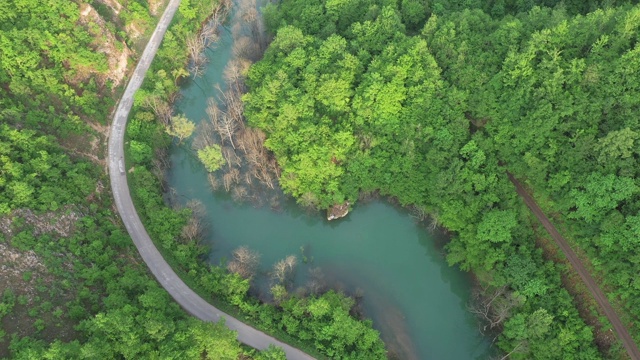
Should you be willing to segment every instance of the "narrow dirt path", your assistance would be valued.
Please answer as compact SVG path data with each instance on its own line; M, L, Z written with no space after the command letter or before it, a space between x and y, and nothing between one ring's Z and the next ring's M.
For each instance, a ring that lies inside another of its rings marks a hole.
M124 166L124 159L123 142L127 119L133 103L133 96L140 86L165 34L167 28L179 6L181 0L171 0L149 41L135 69L116 110L111 127L109 140L108 161L112 192L117 209L127 230L145 263L162 286L188 313L202 320L216 322L224 318L226 326L231 329L237 331L239 341L257 349L265 349L272 344L283 348L288 359L301 360L309 360L313 358L307 354L270 336L249 326L214 307L199 296L182 281L164 259L153 243L140 220L131 198Z
M511 173L507 173L517 192L564 253L574 269L579 275L605 314L612 325L618 337L622 342L629 356L633 360L640 360L640 351L624 325L612 307L607 298L566 241L546 216L531 196Z

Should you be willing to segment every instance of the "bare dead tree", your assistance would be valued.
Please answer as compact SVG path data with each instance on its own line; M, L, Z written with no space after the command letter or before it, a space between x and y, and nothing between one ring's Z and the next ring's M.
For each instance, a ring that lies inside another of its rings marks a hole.
M160 96L154 95L149 95L144 100L143 106L151 109L160 121L162 125L169 125L172 115L172 109L168 102L164 101Z
M222 146L222 151L223 157L224 157L229 168L230 169L234 167L241 167L242 161L242 159L238 156L233 148L228 146L224 146L223 148Z
M250 23L250 32L252 36L255 40L256 46L258 50L258 58L254 59L254 61L260 60L259 59L266 49L268 45L266 34L266 30L264 22L262 17L258 16L256 20Z
M211 122L205 121L201 121L198 125L195 133L197 134L194 139L192 143L192 149L196 150L196 151L215 144L219 144L215 136L216 132Z
M152 171L155 176L163 183L165 178L165 171L170 165L170 161L169 157L168 152L165 148L160 147L155 150L155 155L152 161Z
M170 104L174 104L176 101L181 95L181 93L179 92L176 92L168 94L168 103Z
M218 87L218 89L221 93L224 100L225 107L226 109L225 114L227 118L225 121L231 123L227 126L231 129L236 130L244 128L244 106L241 97L241 93L231 88L224 92Z
M272 155L268 156L270 157L269 166L270 172L274 174L276 179L279 179L281 176L281 170L277 163L277 162L274 156Z
M204 53L205 49L209 48L220 39L218 30L220 25L227 17L230 9L230 1L224 0L213 10L211 20L204 25L199 33L189 36L186 41L188 51L190 60L190 65L189 69L193 76L195 78L203 75L204 69L207 59Z
M224 146L225 141L228 141L235 150L236 147L234 141L234 135L238 127L236 121L220 109L215 99L209 98L207 102L207 107L206 111L213 128L218 134Z
M223 184L226 191L228 192L231 190L231 186L235 184L238 184L239 180L239 176L240 174L238 169L234 168L233 168L223 175Z
M430 218L428 229L432 232L436 230L436 228L440 227L441 223L440 220L439 215L437 212L435 213L430 214L429 218Z
M234 42L241 37L245 35L245 27L242 21L238 20L238 13L236 13L236 20L232 26L230 30L232 38L233 38Z
M259 12L258 12L255 0L242 0L240 6L238 13L243 22L250 23L257 21L259 16Z
M241 29L236 30L236 33L249 36L255 40L259 53L262 53L266 47L266 39L263 19L260 15L256 0L241 0L239 4L239 8L236 14L238 19L237 24L241 25Z
M233 188L232 195L234 201L239 202L239 203L244 201L248 196L248 192L246 187L238 185Z
M227 173L225 174L224 174L222 178L223 180L223 184L225 191L229 192L233 183L233 179L231 174Z
M176 189L172 187L168 187L165 191L165 195L168 202L172 208L177 209L179 208L178 201L177 202L178 197L178 193Z
M487 294L487 288L483 288L480 290L474 291L472 302L468 307L468 310L478 316L484 321L486 321L488 325L484 325L483 332L489 327L492 328L498 324L493 318L492 307L493 302L500 296L504 295L507 286L503 286L494 290L492 294Z
M289 255L284 259L277 262L274 266L271 275L274 280L282 284L287 282L291 278L294 273L297 263L297 257L293 255Z
M181 232L181 237L186 243L200 240L203 234L203 228L200 219L194 217L190 217L187 221Z
M499 288L482 288L475 291L468 306L468 310L472 313L476 314L484 323L481 330L483 333L489 329L493 329L499 327L510 315L512 310L522 304L523 299L509 291L505 285Z
M413 217L416 221L420 222L425 220L428 216L424 208L423 207L414 205L410 207L411 217Z
M250 168L251 175L270 188L275 189L274 178L277 178L277 164L270 154L264 146L266 135L258 129L250 128L246 128L239 133L238 140L240 148L244 151L246 160Z
M205 218L207 213L204 205L200 200L194 199L192 199L187 202L186 207L187 208L191 211L193 217L194 216L203 219Z
M193 34L186 39L187 48L191 62L189 71L193 74L194 79L202 75L204 70L204 66L206 63L207 59L204 55L204 50L206 46L206 38L200 34Z
M256 178L263 184L267 186L268 188L272 189L276 188L272 177L267 167L259 166L261 167L253 167L254 171L253 173Z
M220 182L216 176L211 173L209 173L208 176L208 182L211 188L215 191L219 189L221 185Z
M263 144L263 142L266 137L266 135L258 129L252 128L246 128L238 134L238 141L240 149L248 156L248 162L252 163L257 160L252 157L256 157L255 153L258 153Z
M256 273L259 264L260 254L250 249L246 246L242 246L234 250L232 254L232 259L229 263L227 267L229 271L237 274L246 279L252 278Z
M205 222L206 210L203 203L197 200L191 200L186 204L186 208L191 209L191 215L186 224L182 230L181 235L184 240L189 242L194 241L198 242L199 240L203 238L205 226Z
M505 360L509 358L513 354L517 352L524 353L525 353L529 351L528 349L529 347L527 342L523 340L516 344L516 346L508 353L499 359L501 360Z
M326 290L327 285L324 274L319 267L309 268L309 279L306 286L311 294L316 295L320 294Z
M236 58L228 62L228 63L224 70L224 77L227 83L229 88L234 89L238 93L244 93L246 89L245 90L244 82L249 68L251 64L249 60L241 58Z
M269 205L272 210L279 210L280 208L280 197L278 196L272 196L269 200Z
M212 20L216 20L218 23L222 23L227 18L230 11L233 5L232 0L220 0L217 6L214 1L213 4L214 8L212 12L211 10L212 16Z
M252 38L248 36L239 36L234 42L232 50L234 57L247 59L253 62L257 61L260 58L261 54L259 45Z
M210 22L206 23L203 27L201 31L200 36L204 43L204 48L209 48L219 40L219 33L218 29L223 19L218 18L214 15Z
M247 185L251 185L253 182L253 178L250 172L245 172L244 175L244 181Z
M297 264L297 257L294 255L290 255L286 257L284 261L287 266L288 270L292 272Z
M218 118L222 116L223 112L218 105L218 104L215 98L211 97L207 99L207 106L206 110L205 110L209 118L213 124L217 123L219 121Z

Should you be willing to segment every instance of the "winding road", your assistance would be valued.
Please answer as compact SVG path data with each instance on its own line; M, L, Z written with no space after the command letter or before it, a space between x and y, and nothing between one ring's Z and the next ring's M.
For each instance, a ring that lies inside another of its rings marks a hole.
M633 360L640 360L640 352L634 341L604 294L566 241L546 216L529 193L524 188L512 174L508 173L508 177L514 185L517 192L564 253L574 269L579 275L605 314L612 325L618 337L622 342L629 356Z
M166 30L179 6L180 0L170 0L162 17L150 39L117 107L111 127L108 146L109 160L109 172L112 191L117 209L130 235L142 258L158 281L179 304L190 314L204 321L216 322L223 318L227 327L238 332L238 341L257 349L265 349L272 344L283 348L288 359L299 360L314 359L307 354L274 338L263 333L217 309L199 296L182 281L164 259L153 243L140 220L131 198L124 166L123 138L128 116L132 106L133 96L140 86L165 34Z
M139 88L163 38L169 24L178 8L180 0L171 0L150 39L117 107L111 127L108 146L109 160L109 172L114 200L119 213L142 258L158 281L179 304L190 314L204 321L216 322L223 318L227 327L237 332L239 341L257 349L265 349L272 344L283 348L288 359L299 360L314 359L307 354L245 324L214 307L199 296L182 281L164 259L153 243L140 220L132 201L125 172L123 142L128 115L132 106L133 96ZM508 174L518 193L555 241L561 249L603 310L621 340L631 359L640 360L640 351L603 293L566 241L554 227L533 199L512 175Z

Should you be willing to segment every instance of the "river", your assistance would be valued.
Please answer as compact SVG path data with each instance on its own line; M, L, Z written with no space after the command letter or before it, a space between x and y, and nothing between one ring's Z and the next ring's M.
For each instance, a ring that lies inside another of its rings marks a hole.
M328 223L323 213L310 212L297 206L293 200L285 198L273 210L271 206L255 207L249 203L237 204L224 190L212 192L207 180L207 174L187 142L171 148L171 168L167 180L182 203L195 198L204 204L210 228L207 240L212 246L210 261L216 264L229 257L233 249L245 245L261 253L261 273L256 282L256 292L264 291L268 285L268 272L275 262L289 255L297 255L299 262L293 288L304 285L312 278L328 287L341 289L347 293L361 295L361 308L365 316L372 319L392 354L401 359L485 359L489 353L489 341L479 333L476 319L466 310L471 282L467 274L447 265L440 244L447 239L442 233L431 234L406 211L381 200L358 203L346 218ZM222 70L231 56L232 39L228 32L222 31L220 40L213 50L206 50L209 61L204 75L184 85L181 98L176 105L175 113L183 113L194 123L206 119L207 98L216 95L214 84L221 82Z

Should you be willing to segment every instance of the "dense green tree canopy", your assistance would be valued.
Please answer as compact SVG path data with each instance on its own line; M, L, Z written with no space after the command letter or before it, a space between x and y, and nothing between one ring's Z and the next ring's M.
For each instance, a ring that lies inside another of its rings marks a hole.
M283 360L285 356L279 348L261 354L241 347L234 333L221 324L205 323L188 316L151 277L111 208L110 196L103 193L107 180L100 166L87 161L78 152L90 151L83 141L92 135L88 123L96 130L105 122L115 100L112 85L106 78L108 53L97 48L106 44L103 36L112 36L132 47L136 45L125 29L135 28L141 36L155 25L148 0L128 0L117 15L104 3L66 0L36 1L9 0L0 2L0 211L2 252L9 251L12 261L1 261L10 271L25 258L43 267L35 276L32 271L19 271L25 283L3 277L0 304L0 355L18 359L113 359L126 358L227 359L247 358ZM164 234L159 240L174 245L188 216L187 211L173 212L152 191L159 191L157 180L144 167L153 165L156 149L168 141L150 112L140 112L133 127L129 150L143 180L158 189L142 189L154 216L154 231ZM182 1L177 21L172 28L174 47L161 50L161 66L182 67L187 60L184 38L195 31L211 10L212 1ZM170 97L161 91L174 92L177 88L175 79L167 80L166 72L156 70L151 84L159 91L153 95ZM178 251L184 261L196 261L202 250L192 243L181 244ZM99 154L90 154L90 159L100 162Z
M28 207L39 211L58 210L61 206L81 201L93 190L90 178L98 173L92 172L88 163L80 163L74 164L61 150L57 145L54 138L36 134L30 130L19 130L2 123L0 129L0 216L18 208Z
M579 317L568 293L560 289L556 266L545 262L533 245L536 235L504 172L508 170L526 182L548 205L547 210L560 212L573 231L568 234L580 244L620 298L632 319L640 316L637 305L640 288L627 285L640 265L631 251L639 203L638 192L638 139L640 106L638 29L640 9L633 1L381 1L373 0L319 1L284 0L264 11L274 38L262 61L251 67L248 82L250 90L245 97L247 121L267 132L266 146L274 152L282 169L281 186L304 203L313 198L322 209L347 200L353 203L361 192L377 191L430 212L439 224L457 233L448 246L448 260L485 277L489 286L507 286L520 294L523 302L510 312L498 345L514 358L555 356L597 358L592 332ZM634 327L631 332L640 337L640 328Z

